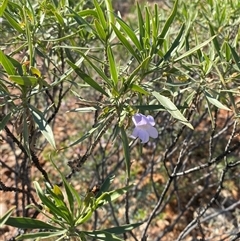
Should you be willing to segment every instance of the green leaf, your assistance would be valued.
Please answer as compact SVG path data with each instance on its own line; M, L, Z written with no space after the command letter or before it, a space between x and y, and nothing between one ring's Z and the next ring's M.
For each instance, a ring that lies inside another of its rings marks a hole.
M43 192L39 184L35 181L33 182L36 190L38 196L44 205L48 207L50 211L50 213L57 219L55 220L59 220L60 216L62 218L69 223L69 221L70 219L68 214L66 214L65 210L61 210L60 208L55 205L54 201L47 197Z
M11 217L4 223L7 225L24 229L44 229L53 230L57 230L60 228L51 225L42 221L30 218L24 217Z
M133 187L133 185L131 185L118 189L108 192L105 192L103 193L97 198L95 203L96 207L97 208L104 205L109 204L107 203L112 202L117 199L121 196L125 194L127 191Z
M100 22L102 26L105 31L107 30L107 23L103 12L101 8L96 0L94 0L94 3L98 17L99 21Z
M185 28L185 24L183 24L179 32L179 33L171 46L164 56L163 58L165 61L169 59L173 52L180 43L180 39L181 39Z
M69 205L70 207L72 217L74 213L74 199L72 189L73 189L62 173L57 167L54 162L53 162L50 158L51 162L60 175L64 185L64 187L66 191L67 196Z
M217 39L218 38L214 38L213 40L213 44L215 48L215 49L217 52L220 58L222 55L221 54L220 45ZM214 31L213 27L211 23L209 23L209 27L211 35L212 36L216 36L215 32Z
M240 72L240 59L237 53L233 47L229 44L227 42L227 44L230 48L233 58L238 69Z
M139 31L140 43L143 47L143 39L145 36L145 28L144 30L145 25L143 19L142 13L139 5L139 2L137 2L137 7L138 21Z
M110 186L113 181L114 181L115 175L111 175L107 177L101 186L100 189L96 195L96 199L97 198L103 193L109 191Z
M150 94L140 86L136 84L132 84L131 87L131 88L133 91L138 92L145 95L146 95Z
M95 19L94 22L95 27L98 34L98 37L101 37L99 38L105 42L107 37L106 34L106 33L101 24Z
M106 124L105 123L101 123L104 121L100 122L96 125L84 135L80 138L75 141L67 146L66 149L67 148L71 147L80 143L89 137L98 129L104 128L102 127ZM65 148L63 148L59 150L65 149Z
M74 70L73 68L69 68L59 79L59 80L56 81L51 84L51 86L55 86L62 82L63 81L71 75L74 71ZM77 66L78 66L84 61L84 57L82 57L74 64ZM90 51L89 50L84 53L85 54L86 54Z
M42 113L37 109L34 106L30 105L29 104L29 108L32 114L34 120L37 125L38 125L39 129L50 144L55 150L56 148L56 146L53 133L51 128L47 122L48 121L44 118L43 113Z
M93 231L91 232L81 231L88 236L92 237L93 238L97 238L98 240L117 241L124 241L124 240L119 238L112 234L107 232L101 231L97 232L99 231Z
M69 65L73 68L78 75L80 77L88 84L96 90L105 95L105 96L109 96L108 95L102 87L88 75L83 72L80 68L73 63L69 61L68 60Z
M130 176L130 170L131 164L130 151L129 147L128 140L126 133L123 126L120 127L121 133L122 141L124 153L125 161L126 168L128 179Z
M132 108L133 108L144 111L149 110L162 110L160 111L164 110L164 107L161 105L135 105L137 106L132 106Z
M59 212L59 216L63 218L70 226L72 226L74 222L73 219L73 215L70 211L67 205L64 201L64 196L59 193L56 192L56 190L57 188L59 192L60 191L60 187L59 189L55 184L53 188L53 190L48 182L47 184L46 182L46 192L48 197L52 199L51 200L56 207L58 208ZM50 210L51 212L51 209ZM58 218L59 220L59 217Z
M217 99L213 98L211 94L206 91L204 92L205 94L205 96L209 102L218 108L223 109L229 111L231 111L231 109L230 109L224 105L219 101Z
M193 127L188 121L177 108L173 102L168 98L162 95L161 95L155 91L152 93L155 98L159 101L161 105L163 105L166 110L175 118L182 123L192 129L193 129Z
M169 29L177 13L178 4L178 0L176 0L172 11L169 17L165 23L163 28L158 38L158 46L162 46L163 42L164 42L165 36Z
M3 67L9 76L10 75L15 75L15 71L14 67L12 63L3 52L0 48L0 62Z
M38 78L33 76L27 76L13 75L9 75L9 79L17 84L21 86L27 87L32 86L36 86L38 83Z
M11 215L13 211L15 208L16 207L13 207L7 211L4 215L0 217L0 228L5 224Z
M9 121L12 115L12 112L11 112L7 114L0 120L0 131L3 130Z
M25 240L34 239L38 240L38 238L44 238L44 239L48 238L57 237L65 235L65 232L66 234L67 230L60 230L62 231L52 232L40 232L27 234L23 234L16 238L16 240Z
M144 50L143 49L143 48L140 43L136 35L132 29L121 19L118 16L117 20L120 25L126 34L132 41L136 48L140 51Z
M114 12L113 9L112 4L112 0L105 0L105 4L107 9L108 20L109 26L110 24L109 28L111 25L112 24L116 23L115 22Z
M213 40L216 36L214 36L204 42L198 45L186 52L182 55L179 57L175 59L174 58L174 62L177 62L182 59L190 55L203 47Z
M132 230L133 229L137 227L138 227L144 223L142 222L140 223L128 224L117 227L110 228L102 230L99 231L100 232L102 231L118 235L118 234L122 234ZM98 231L94 231L94 232L98 232Z
M77 108L66 112L92 112L97 110L97 108L95 107L83 107L81 108Z
M3 15L12 27L20 33L23 33L24 31L22 28L17 22L13 17L12 19L12 16L5 11Z
M110 67L110 70L111 76L114 82L115 86L117 85L118 81L118 75L116 65L112 51L110 46L108 46L107 51L108 58Z
M8 2L8 0L3 0L3 2L0 7L0 18L2 16L7 6Z
M108 86L112 87L113 86L112 83L101 69L96 66L91 59L87 57L85 53L82 53L80 50L79 52L82 56L94 69L100 76L108 85Z
M136 77L139 71L142 71L143 72L147 70L148 65L151 58L149 55L148 57L143 60L137 67L135 70L133 70L127 81L127 86L132 84L132 79L133 81L134 77Z
M129 42L119 30L113 25L112 26L112 27L114 31L118 38L121 42L126 48L134 57L138 62L140 62L140 58Z

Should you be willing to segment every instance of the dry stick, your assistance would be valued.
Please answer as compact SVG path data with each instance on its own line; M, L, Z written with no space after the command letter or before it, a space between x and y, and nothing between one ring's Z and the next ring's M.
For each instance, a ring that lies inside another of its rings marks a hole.
M34 204L37 206L38 206L38 205L33 196L28 190L24 190L19 188L11 187L6 186L0 179L0 190L2 190L4 192L15 192L24 193L28 195L29 195L29 196Z
M141 238L141 241L143 241L147 240L147 236L146 234L152 220L155 216L155 214L161 205L166 194L168 190L169 189L173 179L174 178L170 177L169 178L160 197L155 207L149 217L146 225Z
M182 216L185 212L185 211L189 209L191 205L194 201L205 189L203 188L200 190L192 196L192 197L188 202L183 210L182 209L178 216L172 223L172 224L165 229L164 230L161 235L159 235L157 239L154 241L160 241L165 235L166 234L170 231L174 229L173 228L178 222ZM159 212L160 214L164 209L166 205L170 199L170 198L166 200L164 206L163 204L161 208L156 214L157 216ZM171 191L174 192L174 191L175 190Z
M37 168L42 174L47 182L49 182L50 185L51 183L46 172L42 167L39 162L39 160L36 155L31 149L30 151L31 155L33 163L34 163ZM12 139L14 143L16 143L20 150L26 155L27 155L27 153L25 149L21 143L12 133L8 128L9 127L5 126L5 130L8 136Z
M203 216L207 210L217 199L218 198L221 191L223 187L224 178L228 170L228 168L226 165L225 167L222 171L222 172L219 185L215 194L208 204L205 207L197 216L198 217L194 218L180 234L177 240L175 241L179 241L183 239L188 234L188 230L194 225L197 224L197 220Z
M160 207L168 190L169 190L171 184L174 179L176 173L179 167L181 158L179 158L177 163L172 173L173 174L170 174L166 165L166 163L167 157L170 151L172 151L173 147L175 146L183 132L183 131L186 127L187 126L183 126L178 133L171 146L166 150L163 161L165 169L169 177L169 178L159 199L155 207L149 217L146 225L144 230L142 234L141 241L145 241L147 240L147 236L146 234L151 222L152 222L153 218L154 218L157 211ZM188 119L189 121L193 113L193 109L189 112L187 120ZM197 101L198 97L198 95L197 94L194 100L194 104Z
M71 172L67 175L65 177L66 179L70 179L75 173L80 171L80 169L87 160L92 153L95 148L99 142L101 138L105 133L114 119L114 114L110 115L106 123L105 122L105 127L100 131L97 138L89 147L85 153L81 158L76 159L72 161L69 161L68 164L71 168ZM63 182L62 181L57 184L58 186L62 186L63 184Z
M224 152L207 163L203 164L193 168L191 168L185 171L176 173L172 177L182 176L190 173L195 172L197 171L218 163L226 156L230 155L230 154L240 148L240 142L237 143L237 144L225 151ZM228 166L231 167L238 165L230 162ZM240 163L238 162L237 162L238 164Z
M224 209L218 212L211 214L207 216L201 220L199 221L202 223L206 222L207 221L212 219L213 218L226 212L228 212L235 209L236 208L240 205L240 200L238 201L227 208ZM191 232L195 227L196 229L197 224L195 224L190 228L189 228L185 235L185 236Z

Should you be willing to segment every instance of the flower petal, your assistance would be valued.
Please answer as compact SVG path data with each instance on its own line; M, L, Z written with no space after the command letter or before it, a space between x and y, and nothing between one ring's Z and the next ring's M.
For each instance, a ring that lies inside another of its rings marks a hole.
M150 115L149 115L145 118L147 118L149 124L153 126L155 125L155 123L154 118Z
M149 122L148 121L147 117L142 114L138 113L140 114L135 114L132 118L133 121L136 127L137 126L145 125Z
M138 133L139 140L140 138L143 144L144 143L145 143L149 141L149 133L145 130L140 129Z
M134 138L138 138L139 128L135 127L131 136L129 137Z
M145 130L147 131L149 136L153 138L157 138L158 136L158 132L156 128L149 125L149 127Z

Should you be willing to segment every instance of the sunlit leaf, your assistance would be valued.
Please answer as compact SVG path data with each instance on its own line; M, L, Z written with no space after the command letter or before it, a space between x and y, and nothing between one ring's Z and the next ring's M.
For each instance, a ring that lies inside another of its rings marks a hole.
M6 126L10 119L12 115L11 111L10 113L9 113L5 115L4 116L4 117L0 119L0 131L4 129L5 125Z
M96 90L105 95L105 96L109 96L108 95L104 89L95 81L88 75L85 73L78 67L73 63L69 61L68 60L69 65L73 68L78 75L80 77L88 84Z
M17 237L16 240L27 240L31 239L38 240L38 238L43 238L45 239L54 237L58 238L57 237L65 235L65 233L68 231L66 230L59 230L61 231L47 232L40 232L27 234L23 234ZM50 240L52 240L51 238Z
M30 106L30 110L32 114L33 118L35 122L39 128L39 129L44 136L53 148L56 149L56 146L53 133L51 128L47 121L41 112L37 109L31 105Z
M4 215L0 217L0 228L4 225L11 215L13 211L15 208L16 207L13 207L9 209Z
M169 17L165 23L163 28L158 38L159 40L158 39L158 44L160 47L163 43L165 38L165 36L167 33L177 13L178 5L178 0L176 0L174 4L174 5L173 9Z
M18 22L9 14L5 11L3 14L6 19L12 27L20 33L23 33L24 31Z
M27 87L34 86L36 86L38 83L38 78L33 76L27 76L13 75L9 75L9 79L16 83L16 84Z
M110 70L111 76L113 80L115 85L117 85L118 81L118 75L116 65L112 51L110 46L109 45L107 49L108 61L109 59Z
M15 75L15 71L14 67L12 63L3 52L0 48L0 62L3 67L9 76L10 75Z
M130 169L131 165L130 150L128 142L128 139L125 131L123 126L120 127L121 131L122 143L123 144L124 156L126 168L126 171L129 178L130 176Z
M4 223L7 225L24 229L42 229L55 230L59 229L58 227L51 225L42 221L30 218L24 217L11 217Z
M214 36L204 42L198 45L186 52L177 58L173 60L175 61L173 62L178 62L180 60L189 56L190 55L203 47L213 40L216 36Z
M209 102L218 108L223 109L229 111L231 111L231 109L230 109L224 105L218 100L212 96L211 95L211 94L205 91L205 96Z
M153 93L152 91L153 96L155 96L158 101L159 101L161 105L163 105L166 110L176 119L185 125L192 129L193 129L193 127L189 122L178 109L172 101L168 98L154 91Z
M0 6L0 18L2 16L7 6L8 2L8 0L3 0L2 4Z

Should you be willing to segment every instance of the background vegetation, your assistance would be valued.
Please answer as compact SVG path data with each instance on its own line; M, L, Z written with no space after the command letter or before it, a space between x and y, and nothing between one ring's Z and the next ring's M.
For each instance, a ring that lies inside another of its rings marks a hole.
M73 1L69 0L53 1L10 0L1 2L0 15L1 19L0 64L0 128L1 132L0 161L0 200L1 216L14 205L16 207L0 220L7 225L1 227L1 240L14 240L18 237L36 239L39 232L49 231L44 240L70 239L75 240L155 240L238 240L240 217L239 104L240 63L239 46L240 2L236 0L170 1L112 1ZM132 116L137 112L154 117L159 136L145 144L129 138L133 129ZM14 217L29 217L43 222L49 226L25 219L14 219ZM74 220L75 210L79 212ZM108 228L118 227L117 231ZM95 230L106 230L99 233Z

